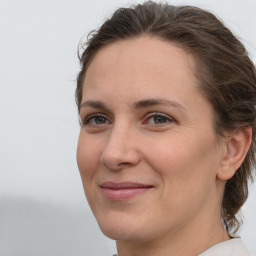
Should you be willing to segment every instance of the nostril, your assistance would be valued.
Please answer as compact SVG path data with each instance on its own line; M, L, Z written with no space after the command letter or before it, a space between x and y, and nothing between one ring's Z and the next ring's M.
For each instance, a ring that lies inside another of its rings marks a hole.
M131 165L131 163L129 162L122 162L117 165Z
M139 157L137 155L133 155L132 157L127 154L124 156L108 156L104 155L100 158L99 163L109 169L116 170L118 170L124 167L133 166L137 165L139 161Z

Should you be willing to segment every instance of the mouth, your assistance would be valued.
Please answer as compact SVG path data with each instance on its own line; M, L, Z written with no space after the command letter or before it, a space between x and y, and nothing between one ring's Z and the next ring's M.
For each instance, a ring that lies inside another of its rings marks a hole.
M102 190L103 194L108 200L113 201L118 201L127 200L144 193L150 190L154 187L153 185L139 184L141 183L125 182L118 183L112 182L105 182L100 185L100 187Z

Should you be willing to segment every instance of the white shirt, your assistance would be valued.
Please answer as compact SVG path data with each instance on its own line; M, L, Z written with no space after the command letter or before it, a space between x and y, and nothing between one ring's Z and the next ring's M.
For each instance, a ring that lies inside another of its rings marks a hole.
M233 239L217 244L211 247L207 250L198 256L253 256L253 254L250 254L244 245L240 238L233 238Z
M253 254L250 254L244 245L240 238L233 238L233 239L217 244L211 247L207 250L198 256L253 256ZM113 255L113 256L117 256L117 254Z

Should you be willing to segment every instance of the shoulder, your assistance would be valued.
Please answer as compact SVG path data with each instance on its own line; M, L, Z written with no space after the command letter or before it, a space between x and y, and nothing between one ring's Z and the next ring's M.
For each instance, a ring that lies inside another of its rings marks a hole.
M240 238L236 238L217 244L210 248L206 251L199 255L200 256L244 256L253 256L246 248Z

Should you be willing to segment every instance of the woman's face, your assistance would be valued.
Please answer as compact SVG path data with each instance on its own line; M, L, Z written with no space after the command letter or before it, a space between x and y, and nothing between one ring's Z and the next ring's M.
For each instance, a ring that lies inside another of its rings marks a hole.
M213 110L208 101L200 94L197 81L194 76L194 63L192 58L174 44L154 38L142 37L134 39L112 43L99 51L91 63L87 71L83 88L83 94L80 114L82 123L77 152L77 159L87 199L103 233L111 238L121 240L148 240L174 234L179 231L203 225L213 216L219 219L220 213L221 196L216 175L221 165L221 141L218 145L213 127Z

